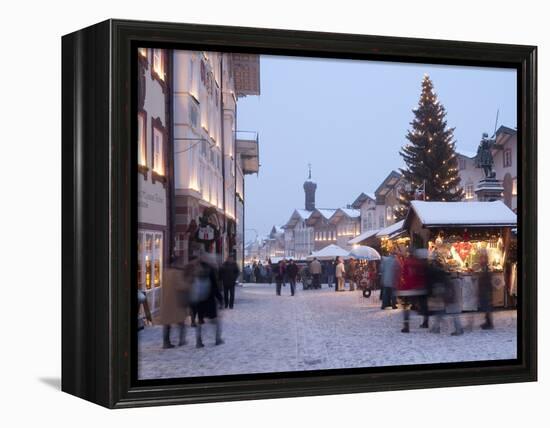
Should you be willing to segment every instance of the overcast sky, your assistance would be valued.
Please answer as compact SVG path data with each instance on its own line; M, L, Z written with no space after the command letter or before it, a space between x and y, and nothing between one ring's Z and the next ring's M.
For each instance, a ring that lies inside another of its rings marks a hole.
M362 192L373 192L391 170L404 166L399 153L419 98L423 73L429 73L440 101L446 107L448 126L456 128L454 134L458 149L475 152L483 132L493 133L498 108L500 125L516 128L516 71L508 69L427 65L347 60L316 59L273 56L261 56L261 95L239 99L237 125L238 130L258 131L260 141L260 174L246 177L245 200L246 241L267 234L272 226L285 224L295 208L304 208L303 182L307 177L307 164L312 163L312 178L317 183L316 206L320 208L338 208L350 203Z

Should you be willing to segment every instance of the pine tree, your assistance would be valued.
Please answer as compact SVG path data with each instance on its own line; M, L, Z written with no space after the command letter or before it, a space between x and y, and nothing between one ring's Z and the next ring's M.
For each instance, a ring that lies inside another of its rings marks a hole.
M406 183L400 192L400 206L395 214L398 219L404 217L406 213L411 200L418 198L419 191L424 195L420 199L428 201L459 201L463 199L464 193L460 185L460 177L458 173L458 162L453 134L454 128L448 128L445 118L446 112L444 106L440 104L434 91L433 84L429 76L425 74L422 84L422 91L417 108L413 110L414 118L410 124L411 128L406 136L408 143L399 151L407 167L400 170Z

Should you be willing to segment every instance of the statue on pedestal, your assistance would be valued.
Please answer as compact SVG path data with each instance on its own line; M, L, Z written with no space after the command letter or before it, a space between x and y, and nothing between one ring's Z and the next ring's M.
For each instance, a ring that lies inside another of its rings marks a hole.
M492 154L491 149L494 143L494 140L489 139L487 133L483 133L481 142L477 150L477 154L475 160L477 168L483 168L486 179L494 179L496 174L492 168L494 163Z

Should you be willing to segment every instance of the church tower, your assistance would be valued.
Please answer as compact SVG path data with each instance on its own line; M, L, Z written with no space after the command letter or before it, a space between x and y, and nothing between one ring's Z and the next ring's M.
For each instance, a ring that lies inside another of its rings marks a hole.
M311 180L311 164L308 164L309 172L308 179L305 181L303 186L305 194L305 209L309 211L315 210L315 194L317 186L318 185Z

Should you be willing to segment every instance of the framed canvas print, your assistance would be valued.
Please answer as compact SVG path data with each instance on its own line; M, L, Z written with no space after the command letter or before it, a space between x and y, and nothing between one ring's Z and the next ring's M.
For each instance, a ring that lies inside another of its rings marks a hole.
M62 37L63 296L62 390L110 408L530 381L537 380L536 230L536 47L526 46L181 24L110 20Z

